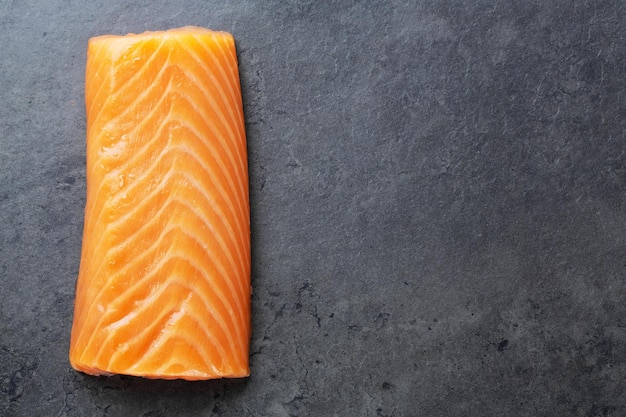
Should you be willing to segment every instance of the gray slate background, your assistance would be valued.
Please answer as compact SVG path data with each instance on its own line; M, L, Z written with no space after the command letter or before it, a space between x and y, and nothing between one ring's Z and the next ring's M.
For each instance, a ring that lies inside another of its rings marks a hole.
M626 416L626 59L626 7L622 1L307 1L104 1L0 1L0 416L549 416L611 417ZM75 282L79 261L85 193L85 166L83 81L86 42L90 36L170 28L189 24L231 31L237 41L248 134L253 251L253 306L252 375L248 380L192 383L142 380L128 377L94 378L72 371L67 360Z

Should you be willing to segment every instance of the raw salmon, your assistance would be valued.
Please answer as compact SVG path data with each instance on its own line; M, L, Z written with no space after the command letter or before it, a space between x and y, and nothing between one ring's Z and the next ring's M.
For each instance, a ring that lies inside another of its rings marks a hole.
M70 363L75 369L94 375L124 374L152 378L197 380L249 376L250 308L250 233L246 137L234 39L230 34L194 27L122 36L105 35L88 40L86 75L87 153L87 192L83 242L70 347Z

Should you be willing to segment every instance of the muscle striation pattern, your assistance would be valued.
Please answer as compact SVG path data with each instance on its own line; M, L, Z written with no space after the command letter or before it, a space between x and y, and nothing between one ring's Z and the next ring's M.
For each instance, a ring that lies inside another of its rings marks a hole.
M83 243L70 348L70 362L75 369L91 374L123 374L155 378L205 379L249 376L250 306L250 234L246 137L234 40L231 34L193 27L165 31L91 38L89 42L86 75L87 148L87 193Z

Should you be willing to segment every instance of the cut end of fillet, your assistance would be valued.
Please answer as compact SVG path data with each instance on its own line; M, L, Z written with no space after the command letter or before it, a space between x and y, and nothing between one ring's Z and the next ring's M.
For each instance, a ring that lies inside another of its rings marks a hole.
M246 139L235 45L231 34L195 27L121 36L107 35L89 39L86 75L87 150L87 196L80 269L76 289L76 297L70 347L70 364L77 370L94 375L122 374L150 378L199 380L219 378L239 378L249 376L250 308L250 230Z
M157 373L151 372L131 372L123 370L116 372L83 366L77 363L70 363L74 369L89 375L96 376L106 376L123 375L153 379L161 379L170 380L181 379L191 381L197 381L227 378L245 378L250 376L250 372L249 368L242 369L237 371L225 371L216 369L211 372L189 369L177 372L161 372Z
M187 27L175 28L163 31L146 31L138 34L132 33L125 35L116 35L110 34L93 37L89 39L89 47L98 47L103 44L114 56L119 57L129 50L128 49L139 42L151 41L168 41L173 40L176 42L187 42L189 37L208 36L215 38L222 38L230 42L234 42L233 36L227 32L219 31L193 26L185 26Z

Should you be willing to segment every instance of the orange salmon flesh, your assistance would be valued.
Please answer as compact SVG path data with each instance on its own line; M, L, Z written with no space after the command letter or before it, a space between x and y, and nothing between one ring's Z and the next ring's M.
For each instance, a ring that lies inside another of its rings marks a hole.
M104 35L88 40L85 89L87 124L87 190L82 252L77 284L69 357L72 368L93 375L125 374L150 378L199 380L249 376L250 308L251 289L250 216L245 128L234 38L230 34L194 27L122 36Z

